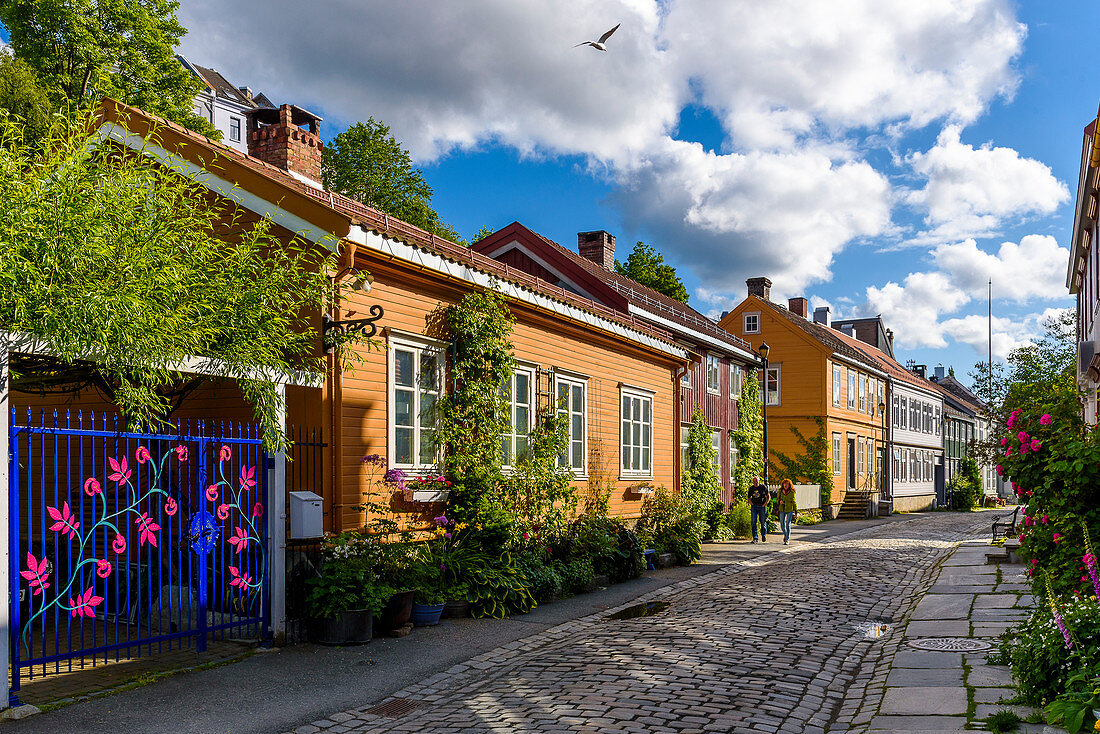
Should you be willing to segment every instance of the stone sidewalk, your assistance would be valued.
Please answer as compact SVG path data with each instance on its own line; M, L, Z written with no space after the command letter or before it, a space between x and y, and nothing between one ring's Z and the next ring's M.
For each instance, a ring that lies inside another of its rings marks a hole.
M986 664L986 655L994 650L1002 632L1025 617L1033 602L1022 566L986 564L986 553L991 550L987 539L964 542L942 565L933 584L900 628L889 632L870 682L860 701L850 701L830 732L874 733L879 732L905 732L931 734L985 729L984 720L995 712L1009 707L1025 720L1035 710L998 703L1016 696L1008 667ZM1023 724L1019 732L1060 732L1064 730L1041 725Z

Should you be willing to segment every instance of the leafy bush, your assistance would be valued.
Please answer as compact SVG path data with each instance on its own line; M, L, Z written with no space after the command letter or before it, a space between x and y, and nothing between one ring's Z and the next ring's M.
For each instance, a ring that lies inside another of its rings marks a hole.
M563 581L557 570L557 566L545 558L533 553L524 553L515 558L516 570L523 579L535 600L540 603L559 597L563 594Z
M655 538L655 545L658 553L672 552L680 565L689 565L697 561L701 556L700 538L697 533L698 525L689 517L684 517L680 521L661 530Z
M606 575L613 584L639 576L645 567L642 545L637 535L626 528L621 520L595 516L582 516L572 526L569 557L589 557L597 574Z
M527 613L538 604L532 595L524 577L513 563L509 554L505 553L490 563L471 565L468 570L467 585L472 617L489 617L500 619L512 612Z
M375 570L375 562L383 549L377 544L357 533L351 532L338 535L327 539L322 550L321 574L306 581L307 595L306 601L310 616L316 619L325 619L346 611L364 609L379 612L397 589L380 580Z
M595 574L591 559L583 557L570 560L555 560L552 564L552 568L561 580L563 594L570 596L584 592Z
M726 513L722 516L720 525L714 537L719 540L728 540L747 537L751 535L751 517L748 502L741 501L731 505Z
M1094 651L1100 647L1100 609L1095 598L1077 597L1066 603L1058 603L1064 623L1074 642L1074 648L1070 651L1048 605L1038 606L1024 622L1014 630L1014 635L1001 644L1002 652L1006 654L1017 682L1018 693L1025 702L1034 705L1044 705L1052 701L1066 688L1069 678L1095 656Z
M952 508L961 511L970 511L980 504L983 492L981 476L977 465L974 459L968 456L960 460L958 470L949 483L947 488L951 498Z

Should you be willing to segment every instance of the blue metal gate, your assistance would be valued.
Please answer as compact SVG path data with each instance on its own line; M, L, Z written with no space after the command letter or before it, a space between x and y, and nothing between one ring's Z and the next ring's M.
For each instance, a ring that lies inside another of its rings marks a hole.
M180 427L179 433L139 433L123 430L116 415L39 415L35 423L29 410L21 424L14 409L10 429L11 704L16 704L21 680L189 646L203 652L209 639L267 638L269 630L266 488L268 461L256 426L198 422Z

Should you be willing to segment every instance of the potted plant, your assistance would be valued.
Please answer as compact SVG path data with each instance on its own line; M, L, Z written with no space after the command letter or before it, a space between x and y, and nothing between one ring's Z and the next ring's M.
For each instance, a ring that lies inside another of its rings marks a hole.
M410 480L406 479L404 486L404 499L409 502L427 503L444 502L448 499L450 492L450 483L443 475L435 476L420 477Z
M323 550L321 573L307 582L307 603L310 614L317 624L318 641L324 644L363 644L371 641L373 630L373 615L381 611L395 591L393 587L380 581L375 575L371 561L373 555L370 541L355 533L344 533L326 540Z
M446 602L442 614L443 618L463 618L469 615L468 586L464 583L456 583L446 588Z
M445 606L447 595L446 588L428 583L420 585L415 592L411 618L414 626L433 626L438 624Z

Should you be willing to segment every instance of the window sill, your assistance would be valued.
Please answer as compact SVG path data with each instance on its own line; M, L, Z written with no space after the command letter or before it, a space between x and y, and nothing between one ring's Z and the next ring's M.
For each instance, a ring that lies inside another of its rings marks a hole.
M620 473L618 480L622 482L642 482L651 481L655 478L652 473L646 474L634 474ZM639 491L634 487L629 487L630 491L637 493L645 493ZM652 492L652 488L650 488L650 493Z
M718 388L713 388L708 387L707 389L707 393L711 395L720 395L720 389Z

